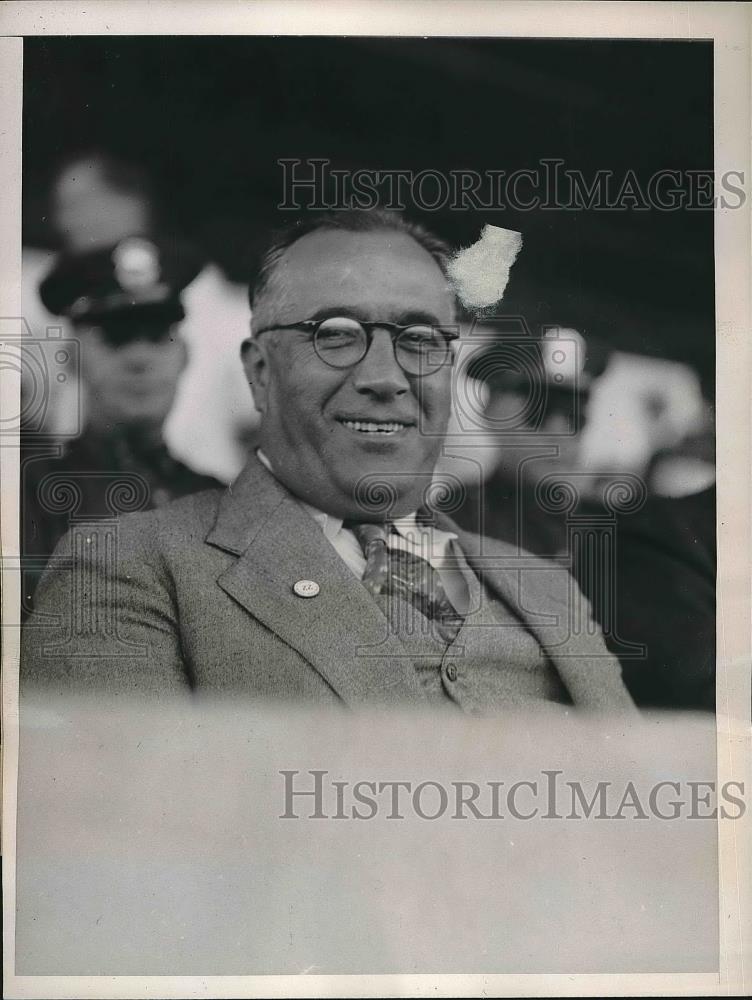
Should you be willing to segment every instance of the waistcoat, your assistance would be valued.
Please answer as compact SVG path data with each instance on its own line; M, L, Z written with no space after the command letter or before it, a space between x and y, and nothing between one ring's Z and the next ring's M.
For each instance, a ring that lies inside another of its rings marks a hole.
M387 621L387 627L398 636L417 674L429 701L475 714L497 711L506 706L518 706L534 701L571 702L566 689L535 638L518 618L484 586L467 563L458 546L452 542L454 556L467 584L469 597L468 613L455 639L448 643L439 635L435 625L409 603L397 597L380 595L377 599Z

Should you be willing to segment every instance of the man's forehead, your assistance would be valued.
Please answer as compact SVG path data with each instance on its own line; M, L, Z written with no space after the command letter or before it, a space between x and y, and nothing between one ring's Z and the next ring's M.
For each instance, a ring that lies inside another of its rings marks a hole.
M289 248L279 262L275 276L281 283L283 316L278 317L279 322L309 317L322 310L339 306L383 319L389 319L393 313L424 313L444 323L453 316L453 297L446 278L431 254L408 234L389 230L358 232L322 230L304 236ZM304 310L307 317L286 315L296 310Z

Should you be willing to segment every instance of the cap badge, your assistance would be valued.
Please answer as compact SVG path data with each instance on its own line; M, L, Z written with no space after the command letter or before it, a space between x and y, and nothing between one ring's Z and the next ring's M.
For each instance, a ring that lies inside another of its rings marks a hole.
M156 284L160 278L159 255L157 249L150 241L142 238L133 237L121 242L112 253L112 260L114 265L116 281L126 290L134 292L148 288Z

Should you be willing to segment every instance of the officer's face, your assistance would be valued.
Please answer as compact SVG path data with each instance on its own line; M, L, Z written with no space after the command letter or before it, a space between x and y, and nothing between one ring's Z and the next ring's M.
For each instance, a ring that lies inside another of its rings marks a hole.
M78 333L81 345L81 371L87 390L91 422L102 424L98 429L108 430L117 425L161 425L170 410L186 359L185 347L174 328L148 326L141 327L133 322L126 338L120 329L115 337L109 329L97 326L78 327Z
M316 353L309 330L289 330L264 332L246 350L245 363L256 406L262 414L261 445L279 478L294 494L335 516L363 517L363 506L355 499L357 486L367 476L388 484L397 499L391 514L415 510L433 471L449 416L451 392L451 361L434 373L422 377L406 374L396 362L392 339L388 330L376 328L367 355L358 363L346 369L329 367ZM303 237L286 252L277 269L271 293L259 303L253 320L256 328L343 315L366 321L451 325L454 320L454 301L442 272L430 254L406 234L388 231L360 233L321 231Z

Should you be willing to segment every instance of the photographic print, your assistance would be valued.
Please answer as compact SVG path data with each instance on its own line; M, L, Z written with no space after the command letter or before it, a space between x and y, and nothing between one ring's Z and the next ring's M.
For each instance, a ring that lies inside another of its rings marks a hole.
M559 4L385 4L313 5L144 5L115 2L86 13L69 4L69 30L50 5L8 4L3 53L17 97L2 108L17 143L4 158L19 255L4 256L2 463L6 972L13 996L218 996L743 994L748 902L749 555L749 5L680 5Z

